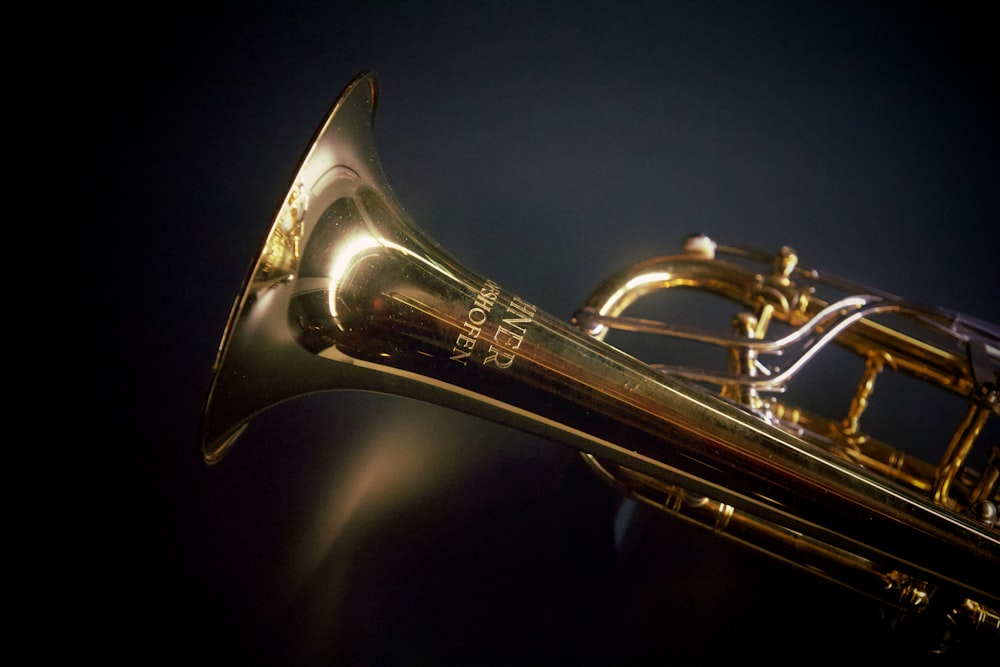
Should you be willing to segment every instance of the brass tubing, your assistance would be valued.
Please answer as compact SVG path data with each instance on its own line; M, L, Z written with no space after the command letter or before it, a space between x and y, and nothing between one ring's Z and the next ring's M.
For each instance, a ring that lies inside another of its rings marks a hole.
M961 469L970 451L982 428L990 414L988 410L979 405L971 404L954 434L936 471L936 476L932 492L934 501L939 504L947 506L950 501L949 493L952 482Z

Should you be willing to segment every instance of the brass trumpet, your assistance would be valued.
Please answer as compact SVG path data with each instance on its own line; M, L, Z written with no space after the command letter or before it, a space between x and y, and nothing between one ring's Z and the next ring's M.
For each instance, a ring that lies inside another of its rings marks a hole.
M534 304L460 265L419 229L397 202L379 164L372 129L378 89L374 73L361 73L341 93L307 152L230 314L213 371L213 381L203 418L202 453L209 465L219 462L257 414L281 402L312 392L343 389L385 392L437 403L542 436L578 450L597 474L638 502L649 504L875 598L902 621L938 627L943 643L991 642L1000 637L1000 481L999 449L978 457L977 440L989 418L1000 413L1000 327L938 308L928 308L803 267L790 247L773 254L719 245L704 235L688 238L681 253L634 265L603 283L568 323L547 314ZM930 462L889 445L862 429L862 417L873 399L876 380L889 370L914 377L960 399L965 407L949 442ZM863 371L844 417L827 419L782 399L792 380L829 349L846 349L862 359ZM730 332L721 334L624 314L638 299L670 287L695 288L741 305ZM724 350L725 366L717 369L645 364L604 340L612 332L653 333Z

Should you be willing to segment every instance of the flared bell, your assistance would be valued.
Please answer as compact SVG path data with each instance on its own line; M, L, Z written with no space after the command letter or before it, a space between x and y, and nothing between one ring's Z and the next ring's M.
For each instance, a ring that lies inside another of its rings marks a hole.
M475 389L487 386L495 390L505 385L489 372L510 364L514 342L534 309L509 296L505 310L491 308L499 297L499 287L461 267L415 225L397 201L384 176L375 147L373 125L377 94L377 76L368 71L355 78L337 99L302 162L232 310L213 370L214 377L203 417L202 454L210 465L222 459L254 416L286 400L314 392L341 389L366 390L408 396L455 407L456 394L461 408L474 414L510 422L509 413ZM489 317L493 322L492 343L476 345ZM563 322L552 322L572 336L578 333ZM474 357L487 369L475 369L468 361Z
M366 71L355 78L339 96L306 153L231 312L213 369L213 379L202 422L202 451L206 462L215 463L225 455L253 416L281 402L314 391L342 388L377 388L369 374L353 372L348 357L331 353L321 362L317 355L332 344L330 331L351 336L348 304L338 305L338 287L349 274L390 246L393 252L426 250L430 244L408 221L385 180L375 148L372 130L377 97L376 74ZM317 300L326 303L326 323L310 322L296 302ZM322 327L325 331L318 341L315 332Z

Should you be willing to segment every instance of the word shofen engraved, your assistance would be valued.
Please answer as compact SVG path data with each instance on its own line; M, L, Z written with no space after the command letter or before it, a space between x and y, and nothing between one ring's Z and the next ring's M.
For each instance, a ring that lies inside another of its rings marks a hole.
M509 368L516 357L515 351L519 349L524 339L528 326L533 320L536 307L523 301L518 296L513 295L493 333L483 364L487 365L491 364L504 369ZM484 328L488 328L488 319L500 295L500 287L491 280L487 280L477 295L462 325L462 332L457 335L451 358L465 366L481 337L490 337L488 332L484 335Z

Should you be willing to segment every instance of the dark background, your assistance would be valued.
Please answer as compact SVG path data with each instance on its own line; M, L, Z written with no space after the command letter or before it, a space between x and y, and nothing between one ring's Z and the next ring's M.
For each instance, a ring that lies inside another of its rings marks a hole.
M208 469L199 458L198 425L209 372L229 307L314 130L343 86L362 68L379 71L382 94L375 127L383 163L400 200L426 231L466 265L556 315L568 317L606 274L649 255L673 252L689 231L770 250L792 244L804 262L921 301L997 321L997 64L991 21L980 11L938 3L255 3L108 14L83 40L76 64L90 93L80 109L93 141L83 175L92 232L81 235L81 274L81 305L92 336L92 405L85 488L69 505L82 567L72 578L88 655L138 665L158 656L194 664L522 664L639 663L748 657L811 659L892 650L873 605L672 521L651 521L630 549L613 549L614 496L562 447L440 408L393 397L346 394L305 398L265 414L225 462ZM903 404L901 420L919 429L936 417Z

